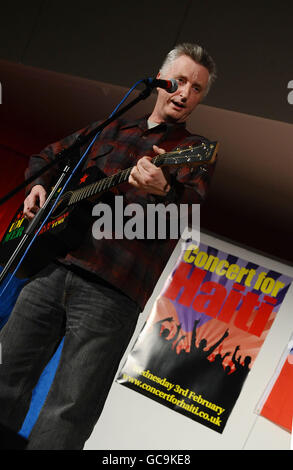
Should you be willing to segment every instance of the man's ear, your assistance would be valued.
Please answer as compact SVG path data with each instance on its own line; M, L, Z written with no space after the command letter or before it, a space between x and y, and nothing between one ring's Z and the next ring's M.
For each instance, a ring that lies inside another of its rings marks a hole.
M156 76L156 79L159 79L161 77L161 73L159 71ZM156 89L156 90L158 94L159 89L158 86Z

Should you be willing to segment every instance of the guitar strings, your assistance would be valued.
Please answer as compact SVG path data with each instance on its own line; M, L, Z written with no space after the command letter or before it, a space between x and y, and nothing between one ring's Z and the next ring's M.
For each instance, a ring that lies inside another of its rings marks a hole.
M128 178L131 171L133 167L131 167L120 171L114 174L96 182L90 184L82 188L73 191L68 203L68 205L72 205L77 203L84 199L88 198L100 192L107 191L112 187L125 182ZM178 149L178 150L160 155L155 156L152 160L153 163L158 166L168 158L173 157L175 153L179 155L176 158L176 163L181 161L186 162L186 152L195 149ZM201 155L196 153L196 157L200 160ZM206 144L202 144L203 147L206 148ZM184 153L184 156L179 154Z

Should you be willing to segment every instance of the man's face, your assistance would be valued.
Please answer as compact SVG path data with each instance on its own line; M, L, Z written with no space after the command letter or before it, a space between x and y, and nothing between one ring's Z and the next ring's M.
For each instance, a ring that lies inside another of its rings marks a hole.
M156 104L153 113L157 122L184 122L204 96L208 82L209 74L208 70L203 66L194 62L189 56L183 55L173 61L164 72L163 74L158 73L157 78L176 79L178 83L178 89L173 93L169 93L162 89L158 89L158 95Z

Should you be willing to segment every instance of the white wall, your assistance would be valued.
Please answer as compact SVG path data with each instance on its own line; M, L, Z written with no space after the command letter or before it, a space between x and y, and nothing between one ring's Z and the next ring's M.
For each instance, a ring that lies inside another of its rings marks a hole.
M85 450L123 450L170 450L174 449L197 450L289 450L291 437L290 433L255 413L255 408L276 367L293 330L293 286L291 285L283 302L276 318L260 351L222 434L217 433L198 423L173 411L142 395L115 382L112 387L102 415L85 447ZM201 234L201 241L218 249L255 263L268 269L272 269L293 278L293 268L276 261L205 234ZM179 244L175 250L159 281L153 294L140 318L136 331L127 351L125 357L135 341L151 309L153 302L159 294L166 279L180 254ZM121 364L125 363L123 357Z

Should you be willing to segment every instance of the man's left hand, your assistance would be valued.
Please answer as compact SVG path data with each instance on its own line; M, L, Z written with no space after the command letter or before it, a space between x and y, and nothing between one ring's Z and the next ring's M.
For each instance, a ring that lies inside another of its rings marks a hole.
M170 186L168 182L168 175L165 169L164 171L160 168L155 166L151 161L151 157L145 156L138 160L137 165L133 167L130 174L128 182L135 187L146 192L151 194L163 196L167 194L170 189ZM154 145L153 148L157 154L161 154L165 153L165 150L158 147Z

